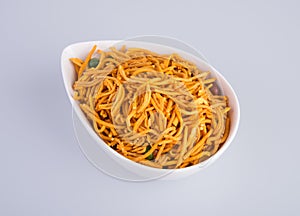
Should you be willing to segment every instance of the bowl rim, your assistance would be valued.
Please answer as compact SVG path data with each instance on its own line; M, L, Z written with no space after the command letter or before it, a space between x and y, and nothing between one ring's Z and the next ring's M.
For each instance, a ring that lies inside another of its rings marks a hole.
M64 85L65 90L73 109L86 129L89 134L103 150L107 153L112 154L121 160L134 166L147 170L157 172L166 172L171 173L175 172L178 173L185 172L196 169L205 167L218 159L228 148L234 139L237 133L239 125L240 119L240 107L238 98L234 90L230 84L220 72L207 62L196 56L192 54L182 50L176 48L150 42L146 42L136 41L139 43L143 43L154 44L158 46L167 47L171 48L173 50L178 50L186 55L191 56L203 64L211 68L214 73L218 76L218 79L221 79L227 86L232 94L234 103L236 106L235 113L236 111L236 122L234 126L230 129L229 136L220 149L216 153L206 160L199 163L191 166L178 169L165 169L152 167L138 163L129 159L122 155L117 152L106 144L104 140L101 139L91 126L87 127L86 123L87 119L81 109L80 109L78 101L74 100L71 93L67 85L67 80L66 73L70 72L65 71L65 61L70 61L65 56L69 49L75 46L86 45L103 44L107 44L108 47L123 41L121 40L100 40L98 41L88 41L78 42L70 44L64 48L61 54L61 69ZM74 71L71 72L74 73Z

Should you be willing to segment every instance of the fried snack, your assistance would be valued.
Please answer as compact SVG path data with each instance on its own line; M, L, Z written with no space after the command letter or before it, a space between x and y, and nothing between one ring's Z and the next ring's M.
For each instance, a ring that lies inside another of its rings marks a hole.
M129 48L123 47L119 50L111 46L109 51L100 50L94 45L85 60L74 58L70 59L77 74L77 78L73 85L74 91L74 99L78 101L82 110L90 121L95 131L108 146L129 159L147 166L167 169L182 168L197 164L209 158L216 153L226 140L229 133L230 121L227 97L221 94L215 78L211 77L210 71L200 71L196 65L182 58L178 54L165 55L159 54L140 48Z

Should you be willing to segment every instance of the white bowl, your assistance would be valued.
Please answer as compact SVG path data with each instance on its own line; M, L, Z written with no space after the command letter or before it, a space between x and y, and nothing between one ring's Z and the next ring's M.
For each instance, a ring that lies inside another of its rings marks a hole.
M171 170L167 169L159 169L146 166L132 161L121 155L111 148L96 134L91 125L80 108L78 102L73 99L73 91L72 86L75 80L75 72L72 64L69 59L75 57L84 58L95 43L102 50L116 45L119 41L92 41L88 42L84 42L70 45L63 50L61 58L61 62L62 74L66 91L76 116L80 121L88 134L94 141L89 143L90 147L84 151L86 155L96 166L101 167L105 164L115 162L119 167L113 169L121 169L123 174L116 177L126 179L126 171L132 175L131 180L142 181L154 179L176 179L193 174L213 163L222 155L232 142L237 132L240 118L240 112L239 103L236 95L230 84L227 81L218 71L206 62L195 56L178 49L153 43L129 41L125 42L127 47L142 47L158 53L177 53L186 59L191 61L197 65L199 69L213 72L222 86L224 93L229 99L229 105L231 108L230 114L231 122L229 135L226 141L220 149L210 158L196 165L181 169L175 169ZM102 154L104 153L113 160L105 160L105 157L97 157L97 153ZM106 169L105 173L110 173L110 171Z

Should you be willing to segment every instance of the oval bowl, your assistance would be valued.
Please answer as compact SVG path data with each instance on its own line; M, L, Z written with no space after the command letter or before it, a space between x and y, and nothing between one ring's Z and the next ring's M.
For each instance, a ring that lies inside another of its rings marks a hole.
M88 144L91 146L90 150L85 150L84 153L96 167L103 167L103 165L112 161L117 163L120 169L127 171L132 175L131 180L136 181L143 181L155 179L173 180L191 175L201 170L215 162L226 150L232 142L237 132L240 118L240 111L238 99L233 89L227 80L212 66L200 58L181 50L171 47L152 43L136 41L126 41L125 43L116 40L105 40L101 41L93 41L71 44L64 49L61 56L61 67L63 80L67 95L73 107L74 112L76 116L80 121L90 137L95 141ZM130 160L120 154L108 146L96 133L80 108L78 102L73 99L74 92L72 86L75 80L75 72L72 64L69 60L70 58L75 57L84 58L94 44L103 50L116 45L118 46L122 44L126 44L127 47L135 47L144 48L162 54L166 54L177 53L182 57L196 64L199 69L212 72L222 86L224 94L228 97L228 102L231 109L229 113L231 120L229 136L220 149L212 156L208 159L198 164L186 168L178 169L161 169L149 167ZM105 160L105 156L101 161L101 158L95 158L98 153L94 151L101 151L113 160ZM121 174L117 178L127 179L125 174ZM105 171L109 174L109 169ZM95 159L90 159L94 157Z

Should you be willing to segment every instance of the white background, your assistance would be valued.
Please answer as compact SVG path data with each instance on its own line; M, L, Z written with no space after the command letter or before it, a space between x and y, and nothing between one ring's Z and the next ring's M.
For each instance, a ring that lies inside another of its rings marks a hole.
M55 215L89 216L104 215L234 215L299 215L300 183L299 169L300 133L299 119L300 39L300 1L117 1L0 1L0 56L1 62L0 99L0 215L7 216L24 215L28 216ZM211 167L188 178L177 181L156 181L144 183L131 183L117 180L105 175L93 167L85 158L79 148L73 131L71 106L68 101L62 82L60 67L60 55L64 47L72 43L81 41L111 39L122 39L143 34L155 34L175 37L186 42L205 54L209 60L230 82L239 96L241 108L241 124L236 138L226 153Z

